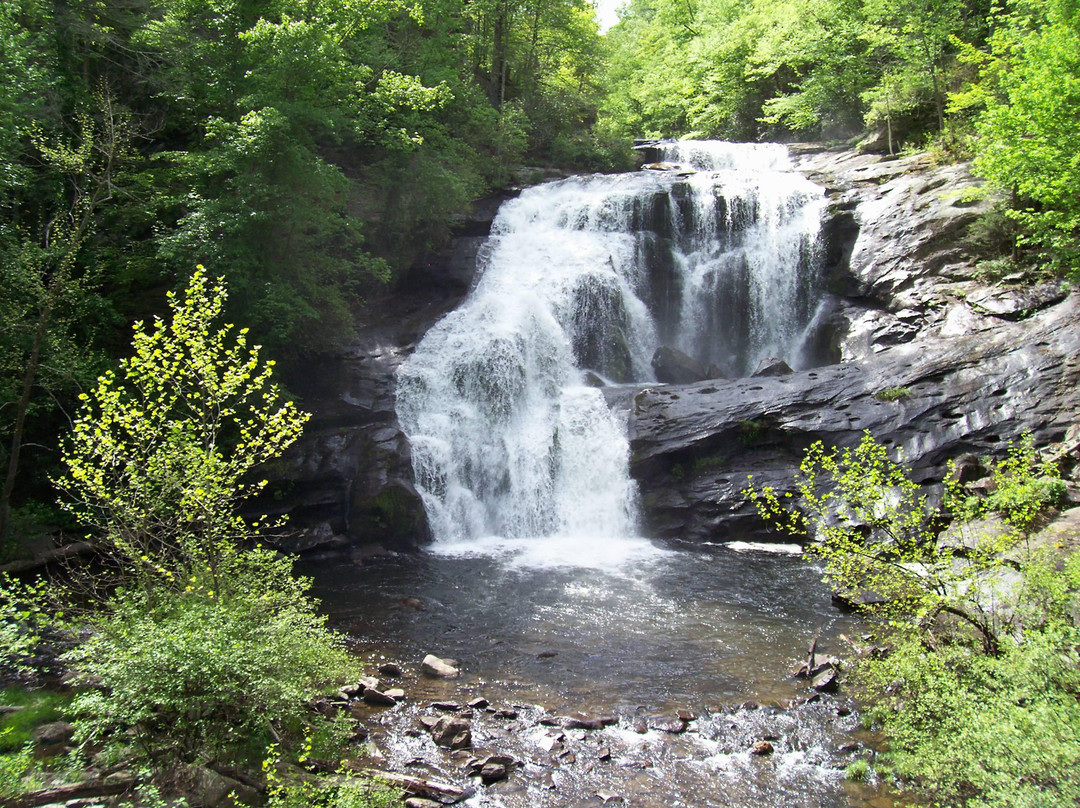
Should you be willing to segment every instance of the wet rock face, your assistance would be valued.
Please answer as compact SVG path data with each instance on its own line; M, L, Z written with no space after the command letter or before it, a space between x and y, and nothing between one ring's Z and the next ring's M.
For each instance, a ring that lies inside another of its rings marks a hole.
M780 376L700 381L700 368L662 376L672 383L636 389L605 388L606 397L630 410L632 473L641 486L647 534L701 541L738 532L763 533L763 526L741 494L751 473L756 483L785 488L809 443L854 445L865 429L896 450L924 483L940 482L947 458L967 453L991 454L1027 430L1041 443L1061 438L1078 404L1079 303L1057 284L989 286L978 281L967 231L989 203L971 198L977 183L962 166L935 166L922 156L895 159L811 149L797 149L800 170L827 188L831 201L823 228L827 295L812 353L837 364ZM411 550L431 538L421 502L414 488L410 452L394 411L395 372L427 329L462 300L471 283L475 260L496 207L493 202L444 253L421 262L397 292L369 307L368 321L349 350L314 363L285 383L314 415L300 443L270 473L275 481L256 507L259 513L289 513L291 535L280 542L292 551L347 550L359 558L386 550ZM585 330L575 349L618 379L624 358L617 340ZM640 213L643 228L663 219L657 206L645 199ZM620 312L609 318L617 334ZM588 298L590 312L604 300Z
M966 231L985 203L972 204L964 194L976 184L961 166L933 167L917 157L890 161L847 154L815 154L803 163L814 179L829 186L834 202L826 232L830 234L830 318L836 354L845 362L788 375L640 389L630 404L632 473L641 485L647 531L657 537L705 540L732 533L764 533L764 527L741 493L752 474L755 484L788 490L805 448L818 439L829 445L854 445L867 430L912 468L916 480L932 485L943 479L947 459L967 453L994 454L1026 431L1040 444L1061 440L1080 406L1080 328L1080 296L1053 284L1031 288L988 287L974 280L974 258L965 246Z
M500 204L516 193L510 190L477 202L455 225L456 237L441 251L421 257L395 290L369 302L360 316L361 324L353 342L338 353L314 359L282 380L287 389L298 396L300 407L313 414L299 442L267 472L273 482L252 509L253 513L288 514L287 532L274 542L289 552L350 551L356 561L388 551L410 551L432 538L420 497L414 487L410 447L398 423L395 406L396 371L428 329L462 301L472 284L478 259Z

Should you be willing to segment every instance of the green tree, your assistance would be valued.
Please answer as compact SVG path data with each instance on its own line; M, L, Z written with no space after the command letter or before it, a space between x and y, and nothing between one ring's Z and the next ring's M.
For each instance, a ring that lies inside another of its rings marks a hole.
M997 17L990 56L983 68L980 95L986 106L976 123L975 170L997 187L1012 195L1014 207L1007 213L1021 227L1021 243L1034 249L1053 267L1076 278L1080 264L1080 198L1075 191L1080 185L1080 166L1076 146L1080 139L1080 53L1080 10L1070 0L1014 1Z
M99 93L96 114L82 113L77 118L79 132L72 144L64 140L49 141L38 129L29 134L42 163L50 169L50 180L60 189L55 200L37 213L41 220L8 228L5 251L0 257L0 277L5 282L0 297L0 309L6 316L0 334L0 388L9 407L10 426L5 477L0 492L0 548L8 542L11 522L11 504L20 475L22 451L35 405L40 406L39 387L52 394L76 386L96 357L86 347L87 327L79 320L98 303L94 273L79 265L80 254L95 232L97 217L116 191L119 166L126 156L132 134L126 115L113 108L111 97Z
M306 418L271 382L273 362L260 362L258 346L248 345L247 330L215 326L227 296L222 280L210 281L199 267L182 295L169 294L171 320L156 318L151 329L136 323L132 356L120 362L119 376L111 371L99 378L96 389L80 396L83 404L62 457L67 472L57 480L63 506L94 531L94 541L149 598L158 590L183 591L193 579L220 594L236 584L229 565L242 542L270 526L263 517L250 521L236 512L239 506L267 484L256 476L259 465L278 456L299 437Z
M952 514L969 517L993 510L1004 514L1007 530L969 532L958 542L942 542L937 538L946 517L929 506L926 494L868 433L856 447L826 449L820 441L808 448L791 491L783 495L770 487L745 489L764 520L789 534L813 539L807 550L824 561L827 580L857 603L870 593L865 609L884 621L883 626L922 637L955 633L957 625L972 632L985 652L997 653L1004 633L1015 625L1016 612L1004 606L1018 597L1005 571L1014 563L1004 555L1020 545L1032 523L1032 511L1055 503L1063 491L1052 470L1037 463L1029 440L1011 452L1007 460L993 466L997 494L981 504L961 495L958 482L950 483L946 503Z
M304 579L292 577L292 560L250 543L271 524L264 518L246 519L237 512L240 505L267 484L257 476L259 464L279 456L299 435L307 418L271 382L273 362L259 360L259 348L248 344L246 330L216 323L227 296L222 280L209 280L200 266L181 295L169 294L171 318L135 326L132 356L120 362L120 373L105 373L84 400L63 457L67 472L58 482L65 506L91 530L104 557L121 573L90 619L95 632L65 658L94 686L79 694L74 703L80 740L133 746L137 755L168 762L250 762L274 738L298 739L305 720L306 704L326 681L343 678L354 669L339 636L328 630ZM102 592L101 573L90 572L90 585Z
M845 594L874 593L863 602L875 646L853 660L853 682L871 717L882 727L890 748L874 765L941 804L989 808L1066 808L1080 798L1074 772L1080 763L1080 632L1076 618L1080 601L1080 553L1065 555L1058 549L1028 542L1036 517L1060 499L1064 488L1054 468L1039 461L1027 437L1002 460L990 463L994 494L975 501L954 481L945 502L957 518L946 536L938 536L945 522L882 447L868 435L855 448L826 450L820 443L809 448L792 491L784 494L768 488L747 492L767 521L787 532L815 539L808 551L824 560L828 579ZM962 521L997 514L1005 527Z

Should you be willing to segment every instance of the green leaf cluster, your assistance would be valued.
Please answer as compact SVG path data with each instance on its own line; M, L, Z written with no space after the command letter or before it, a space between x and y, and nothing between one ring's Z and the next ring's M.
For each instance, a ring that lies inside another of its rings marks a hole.
M981 808L1060 808L1077 804L1080 791L1075 775L1080 763L1080 632L1075 623L1080 567L1080 556L1072 555L1062 571L1052 558L1026 576L1026 603L1043 605L1027 614L1029 622L1021 636L1005 638L999 655L985 656L952 644L930 648L913 636L899 640L886 658L866 661L862 671L863 687L875 701L871 712L886 732L891 746L887 764L895 776L918 787L944 804L960 804ZM1052 581L1060 596L1046 599L1045 585Z
M324 779L302 779L291 775L284 766L278 746L273 744L269 749L270 755L263 763L263 769L267 784L267 808L394 808L401 803L402 797L400 793L373 780L349 775L340 776L331 781Z
M1013 196L1008 214L1019 226L1018 242L1060 273L1075 277L1080 263L1080 202L1075 191L1080 178L1080 163L1075 145L1080 139L1080 13L1072 0L1011 0L998 9L995 28L989 43L989 53L979 54L980 78L956 103L982 109L976 120L975 169L996 186Z
M34 754L32 745L28 744L16 751L0 753L0 793L6 797L13 798L30 790L38 784L32 782L32 773L34 769ZM0 732L0 740L3 740L8 731L4 730Z
M121 361L119 375L107 371L93 391L80 395L83 405L63 454L66 474L55 481L65 496L61 501L85 526L95 528L95 540L148 595L159 589L175 592L195 588L223 592L235 578L229 566L241 541L272 525L261 517L250 522L238 513L238 507L266 485L255 473L259 465L278 456L299 437L307 417L271 383L273 362L260 362L259 347L249 345L246 330L216 324L227 296L223 282L209 280L200 266L182 295L170 294L171 319L156 319L150 329L136 323L133 355Z
M1075 777L1080 754L1080 552L1063 558L1057 548L1033 546L1027 538L1040 513L1059 499L1062 489L1054 467L1039 461L1030 437L1023 438L1002 460L990 462L992 493L978 500L966 493L954 474L944 504L957 521L946 535L939 535L946 521L869 433L856 447L826 450L819 442L809 449L790 493L750 487L746 492L767 522L789 533L815 540L807 551L824 561L827 578L868 614L875 647L859 658L853 675L871 716L885 732L890 751L874 765L943 804L986 807L1074 805L1080 796ZM996 529L985 518L992 513L1002 517Z
M153 602L133 593L116 596L108 614L94 621L95 634L66 659L96 688L79 693L71 707L78 720L78 740L85 742L115 741L131 731L136 753L161 761L249 763L275 736L295 741L308 714L307 705L320 686L338 681L354 667L338 636L327 629L312 600L305 596L306 584L291 578L289 560L245 559L254 580L235 580L230 594L196 590Z
M948 93L958 79L958 41L985 42L988 5L980 0L788 0L633 0L621 11L621 21L609 34L613 49L602 115L617 128L647 136L715 136L743 140L796 136L834 139L851 137L869 126L887 128L890 149L946 128L945 111Z
M1019 443L1010 447L1004 459L989 462L991 486L988 494L981 496L969 495L949 504L956 518L970 521L991 513L999 514L1007 522L1021 532L1027 532L1048 509L1061 503L1066 493L1066 486L1052 462L1039 460L1032 436L1028 433L1020 439ZM958 493L954 485L953 494Z
M57 617L49 605L47 587L44 581L23 581L12 577L7 573L0 573L0 679L30 677L35 671L34 660L45 635L54 627Z
M292 561L252 542L273 524L264 518L245 519L238 509L266 485L258 476L259 465L278 457L299 435L306 418L272 383L273 362L263 362L243 331L218 321L227 295L223 282L209 279L200 266L182 294L170 295L171 318L135 324L134 352L87 393L64 452L65 476L57 481L73 514L96 532L91 536L114 566L111 574L97 569L74 579L99 596L97 611L87 616L93 634L64 658L90 688L79 693L71 707L79 720L77 737L86 744L134 745L136 754L158 763L247 762L274 737L296 740L311 699L326 680L338 680L354 670L340 636L329 630L308 592L309 582L292 576Z
M813 540L807 550L824 562L827 577L845 597L866 607L893 628L934 634L943 615L950 615L975 631L979 641L987 650L997 649L1002 617L994 607L998 582L994 572L1002 567L1001 553L1019 542L1020 534L978 535L963 548L962 557L954 547L937 542L940 519L923 492L889 456L887 450L867 433L856 447L826 449L820 441L808 448L791 492L781 493L770 487L744 490L765 521L792 535Z

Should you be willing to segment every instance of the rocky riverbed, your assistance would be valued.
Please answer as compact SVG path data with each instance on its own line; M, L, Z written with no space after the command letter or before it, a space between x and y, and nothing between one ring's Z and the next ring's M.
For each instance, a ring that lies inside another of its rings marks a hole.
M861 640L861 622L835 605L816 568L798 557L747 546L687 546L659 549L656 558L616 568L585 568L557 558L538 568L505 552L492 557L403 554L357 564L331 559L302 563L335 626L354 637L376 693L327 694L332 714L360 722L372 749L361 766L442 782L474 792L469 804L512 807L599 805L605 793L613 803L643 806L867 806L882 798L875 788L845 780L844 769L858 758L873 756L872 738L862 734L840 658L850 657ZM459 675L445 678L425 674L421 664L428 654L451 660ZM480 775L486 762L504 766L506 775L486 784Z
M417 808L467 801L476 806L587 806L622 803L640 806L891 805L875 788L845 781L841 771L854 760L874 755L856 731L858 722L848 698L831 692L835 684L819 675L817 688L807 681L802 694L780 704L714 704L700 710L684 708L654 715L644 708L625 714L564 713L510 699L500 686L465 674L448 678L426 672L424 664L381 663L379 677L348 688L321 703L328 714L357 723L357 736L366 739L368 753L351 764L362 771L395 771L384 777L417 795L407 804ZM828 672L834 661L822 658L819 669Z

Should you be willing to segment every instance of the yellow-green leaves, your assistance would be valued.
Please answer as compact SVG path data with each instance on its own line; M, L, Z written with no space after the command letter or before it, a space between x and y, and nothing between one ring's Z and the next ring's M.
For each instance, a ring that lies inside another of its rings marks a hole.
M171 318L134 326L134 354L120 363L119 373L106 372L91 393L85 395L62 459L68 473L57 482L65 495L61 504L98 532L101 543L146 590L189 580L193 570L208 571L209 587L227 587L219 567L234 545L257 529L236 513L238 505L263 486L248 478L256 466L278 456L299 437L307 417L271 383L272 365L260 361L258 347L248 347L244 331L216 324L227 295L223 281L208 278L200 265L183 294L169 294Z

